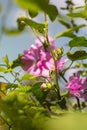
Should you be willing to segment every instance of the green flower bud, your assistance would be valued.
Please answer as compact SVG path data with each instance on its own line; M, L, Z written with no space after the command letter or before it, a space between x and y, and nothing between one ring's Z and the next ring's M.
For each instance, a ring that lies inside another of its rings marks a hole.
M59 48L55 50L53 50L53 51L55 58L56 61L62 56L64 52L63 48Z

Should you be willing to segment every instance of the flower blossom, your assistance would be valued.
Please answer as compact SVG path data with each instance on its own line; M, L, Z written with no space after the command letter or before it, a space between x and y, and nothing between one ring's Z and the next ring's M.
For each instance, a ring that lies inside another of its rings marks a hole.
M78 73L74 76L70 76L69 81L66 85L66 88L69 90L70 94L76 97L80 98L81 96L81 92L83 88L83 85L80 78L80 73Z
M82 79L83 88L82 97L83 98L87 101L87 77L86 77Z
M23 56L21 60L23 65L23 70L26 71L31 74L37 76L42 76L49 77L50 72L55 69L54 62L54 61L50 52L49 48L45 47L44 46L45 42L45 38L44 37L40 37L42 38L37 39L34 45L33 43L30 47L30 49L24 51ZM58 71L60 71L63 67L66 61L67 61L66 59L61 61L59 58L57 62ZM57 49L56 45L55 45L54 41L50 36L48 39L50 43L50 45L53 50Z
M66 85L66 88L69 90L70 94L74 96L80 98L84 98L87 102L87 78L80 78L80 73L79 72L73 76L70 76L69 81Z

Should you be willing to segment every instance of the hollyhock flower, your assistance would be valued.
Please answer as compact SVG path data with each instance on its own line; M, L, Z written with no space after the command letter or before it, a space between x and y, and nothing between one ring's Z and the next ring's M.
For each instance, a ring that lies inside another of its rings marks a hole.
M87 101L87 78L85 78L87 77L83 78L81 82L82 82L83 86L82 97L83 98Z
M24 52L23 56L21 60L23 64L23 70L28 72L33 75L38 76L42 76L49 77L49 73L53 70L55 69L54 62L54 61L50 52L49 48L43 46L45 45L42 44L45 44L45 40L44 37L40 37L42 38L37 39L35 43L35 45L31 45L30 49L24 51ZM64 64L67 61L65 60L61 61L60 58L57 62L58 70L59 71L63 68ZM54 41L50 36L48 39L50 43L51 47L53 50L58 48L55 45Z
M80 73L78 73L74 76L70 76L69 81L66 85L66 88L69 90L70 94L76 97L80 98L82 94L83 87L82 80L80 78Z

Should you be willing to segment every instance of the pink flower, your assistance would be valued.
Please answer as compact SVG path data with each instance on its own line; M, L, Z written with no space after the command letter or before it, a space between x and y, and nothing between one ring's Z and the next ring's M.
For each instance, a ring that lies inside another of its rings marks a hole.
M54 66L54 61L50 52L49 48L45 47L44 47L43 43L44 45L45 41L44 37L39 38L41 39L37 39L35 45L31 45L30 49L24 51L24 52L23 56L21 60L23 64L23 70L28 72L33 75L38 76L42 76L49 77L49 73L56 68ZM59 71L63 68L64 64L67 61L65 60L61 61L60 58L57 62L58 67L58 71ZM48 38L52 49L57 49L57 47L55 45L54 40L50 37Z
M69 82L66 84L66 88L69 90L70 94L76 97L80 98L82 93L83 87L82 80L80 78L80 73L78 73L74 76L72 76L69 78Z
M82 82L83 86L82 97L83 98L87 101L87 78L85 78L87 77L83 78L81 82Z

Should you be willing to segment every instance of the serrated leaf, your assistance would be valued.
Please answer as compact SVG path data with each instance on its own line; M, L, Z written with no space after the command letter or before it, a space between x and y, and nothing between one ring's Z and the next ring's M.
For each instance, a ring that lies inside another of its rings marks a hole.
M68 52L67 55L68 58L73 61L80 60L82 60L87 59L87 54L84 50L82 51L83 50L80 50L76 51L73 53Z
M75 37L74 39L69 42L69 46L72 48L73 47L79 47L79 46L83 47L87 47L87 41L85 37L81 36L82 37Z

